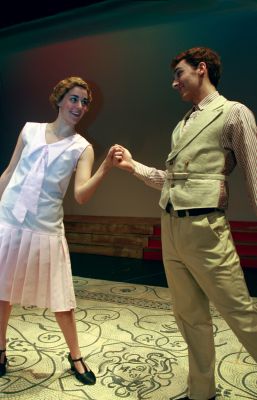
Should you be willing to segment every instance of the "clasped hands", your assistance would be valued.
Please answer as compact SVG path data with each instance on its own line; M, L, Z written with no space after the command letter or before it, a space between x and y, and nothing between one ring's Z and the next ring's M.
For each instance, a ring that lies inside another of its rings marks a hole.
M110 149L108 154L112 161L113 166L114 166L132 173L134 172L135 168L132 156L130 152L124 147L118 144L114 144Z

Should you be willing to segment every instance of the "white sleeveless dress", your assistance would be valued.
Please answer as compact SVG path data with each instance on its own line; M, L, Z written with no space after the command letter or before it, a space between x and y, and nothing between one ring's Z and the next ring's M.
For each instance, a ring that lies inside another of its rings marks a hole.
M69 253L63 225L63 198L65 194L72 174L76 167L77 162L81 154L90 143L78 134L74 135L52 144L47 144L45 134L47 123L37 123L27 122L22 131L22 136L25 145L20 159L11 179L2 196L0 204L0 300L8 301L12 304L20 304L24 306L32 305L43 308L49 308L53 311L67 311L76 307Z

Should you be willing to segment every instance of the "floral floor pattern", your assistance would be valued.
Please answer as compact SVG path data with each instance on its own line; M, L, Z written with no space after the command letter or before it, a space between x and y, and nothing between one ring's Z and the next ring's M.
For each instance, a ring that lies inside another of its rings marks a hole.
M187 371L187 349L184 341L177 328L172 311L172 302L167 288L74 277L74 283L77 299L76 319L82 353L86 361L97 376L96 386L85 386L77 381L70 370L67 358L68 351L65 342L57 325L53 314L46 309L42 310L35 307L24 308L19 306L14 306L8 332L8 373L0 379L0 399L13 400L113 400L117 399L136 400L174 400L185 395ZM238 400L257 400L257 367L253 360L245 351L213 306L212 312L217 358L217 399Z

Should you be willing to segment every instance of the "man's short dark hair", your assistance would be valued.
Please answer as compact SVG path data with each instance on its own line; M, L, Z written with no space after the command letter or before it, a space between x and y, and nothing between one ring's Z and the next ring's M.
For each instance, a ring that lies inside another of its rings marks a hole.
M200 62L205 62L206 64L210 81L217 88L220 78L221 74L221 63L220 56L216 52L209 48L205 47L195 47L182 52L175 57L172 61L171 65L173 70L180 61L184 60L193 67L197 68Z

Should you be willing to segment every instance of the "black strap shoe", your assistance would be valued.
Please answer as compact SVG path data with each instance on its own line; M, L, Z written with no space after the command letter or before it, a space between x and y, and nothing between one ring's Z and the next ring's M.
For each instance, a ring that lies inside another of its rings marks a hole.
M69 361L71 366L71 370L75 372L75 376L77 380L86 385L94 385L96 382L96 378L93 372L88 368L84 362L82 357L77 359L72 359L70 353L68 356L68 361ZM74 362L81 362L84 368L84 373L80 373L75 366Z
M2 354L6 352L5 348L4 350L0 350L0 377L4 376L6 374L6 370L7 358L4 354L4 357L3 362L1 362Z

